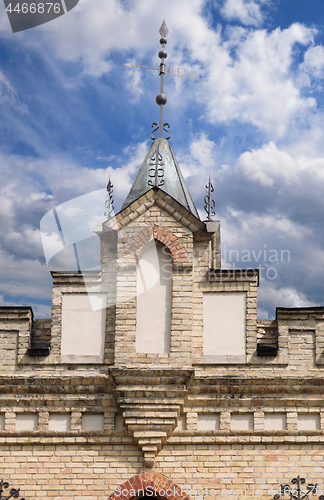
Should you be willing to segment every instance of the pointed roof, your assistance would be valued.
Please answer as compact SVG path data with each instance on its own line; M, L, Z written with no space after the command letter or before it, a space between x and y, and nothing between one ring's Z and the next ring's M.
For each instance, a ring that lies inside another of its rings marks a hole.
M181 172L176 159L167 139L159 138L154 140L140 168L136 178L126 199L122 206L121 211L154 187L160 189L169 195L177 201L190 212L199 219L199 216ZM159 163L163 169L163 177L160 170L156 185L154 185L154 174L152 178L152 172L154 173L156 167L154 164L157 149L159 154ZM148 184L151 179L152 184Z

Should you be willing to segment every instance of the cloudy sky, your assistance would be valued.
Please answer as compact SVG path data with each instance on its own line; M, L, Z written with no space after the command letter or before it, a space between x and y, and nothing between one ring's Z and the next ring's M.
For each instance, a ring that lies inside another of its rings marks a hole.
M276 306L291 307L323 305L324 261L323 219L324 215L324 107L323 90L324 68L324 0L144 0L81 0L74 9L50 23L18 33L12 34L3 0L0 0L0 271L0 305L32 305L37 317L50 316L51 279L42 248L40 220L56 206L57 214L65 206L83 215L78 224L89 227L104 211L104 189L110 176L114 186L115 208L118 213L150 144L151 123L159 119L155 97L159 90L158 72L125 67L125 63L155 66L159 64L159 28L164 17L169 29L166 61L170 66L196 70L203 82L167 76L164 84L168 102L163 116L171 125L171 144L202 219L204 187L211 172L215 189L216 212L222 227L223 268L260 268L261 280L258 294L259 318L274 318ZM67 245L87 236L81 232L66 229Z

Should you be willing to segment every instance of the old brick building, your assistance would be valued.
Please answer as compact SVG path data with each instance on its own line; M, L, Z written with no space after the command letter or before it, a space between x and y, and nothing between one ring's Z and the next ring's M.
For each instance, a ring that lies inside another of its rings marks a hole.
M116 216L97 224L96 231L101 241L101 270L84 272L53 272L52 320L34 320L31 308L0 308L1 341L0 376L1 393L0 432L1 477L14 486L20 486L24 498L51 497L98 500L110 498L127 500L145 495L171 499L202 497L272 497L280 483L286 483L298 475L322 486L324 455L323 365L324 361L324 308L300 309L278 309L275 321L259 321L256 314L258 274L252 271L225 271L220 268L220 222L201 222L167 139L160 138L153 142L121 211Z

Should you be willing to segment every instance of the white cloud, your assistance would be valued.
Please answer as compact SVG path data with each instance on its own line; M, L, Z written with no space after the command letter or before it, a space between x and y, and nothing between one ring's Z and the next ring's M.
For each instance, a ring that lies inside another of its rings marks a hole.
M237 166L247 178L260 184L265 187L288 190L286 189L292 186L299 186L301 190L306 180L309 188L312 183L315 187L321 185L324 189L324 159L320 157L311 158L301 155L294 157L285 151L279 150L273 142L269 142L260 149L244 153L238 158Z
M278 150L276 146L272 141L269 144L265 145L261 149L243 153L238 160L238 167L241 168L247 178L257 182L266 187L274 187L275 181L279 180L291 184L296 178L296 162L287 152Z
M229 120L235 120L252 124L275 138L282 137L297 115L306 114L316 106L315 99L301 96L298 87L295 83L291 68L294 58L293 49L296 43L307 45L313 40L313 31L297 23L285 30L277 29L269 33L263 30L245 31L244 36L236 47L232 48L231 39L223 44L226 50L235 49L236 58L222 59L216 64L211 65L207 84L208 88L208 98L206 102L208 113L208 119L213 123L225 122Z
M7 77L4 75L2 71L0 71L0 95L3 96L3 94L11 95L9 96L15 95L15 92Z
M263 20L263 15L261 11L261 5L266 2L263 0L257 2L254 0L225 0L225 1L221 9L221 12L226 19L231 20L238 20L243 24L257 26L261 24Z
M304 55L304 60L299 66L300 75L297 81L301 87L311 87L315 86L317 88L322 89L322 81L324 77L324 47L321 45L313 45L308 48Z
M13 86L9 80L1 70L0 72L0 102L6 101L18 111L24 114L27 112L27 106L21 103L17 94Z
M324 48L321 44L317 46L311 46L306 52L304 56L304 62L299 66L304 70L309 73L311 73L313 77L320 78L324 78Z
M216 145L213 141L209 139L205 132L195 134L190 142L189 147L189 153L184 155L179 154L177 159L183 174L186 177L190 175L195 175L199 174L201 176L210 171L214 167L215 161L215 155Z
M262 304L266 303L274 308L279 307L285 307L289 308L296 307L306 307L317 306L318 304L312 301L309 301L304 294L292 287L276 287L276 284L268 281L263 281L258 290L258 300L262 310Z

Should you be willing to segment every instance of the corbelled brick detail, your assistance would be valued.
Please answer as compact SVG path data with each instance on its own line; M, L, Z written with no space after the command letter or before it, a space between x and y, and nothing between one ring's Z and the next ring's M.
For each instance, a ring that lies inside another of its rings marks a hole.
M121 410L126 429L133 435L144 455L144 463L146 467L153 467L156 455L178 424L178 419L183 408L193 374L193 370L185 370L177 369L173 370L151 369L143 370L112 368L111 373L116 384L115 391L117 398L117 402Z
M164 228L156 225L145 229L139 233L131 240L126 249L125 252L124 262L132 263L136 263L145 247L147 243L154 240L159 241L167 247L172 254L173 262L178 263L187 261L187 254L185 249L175 234Z

